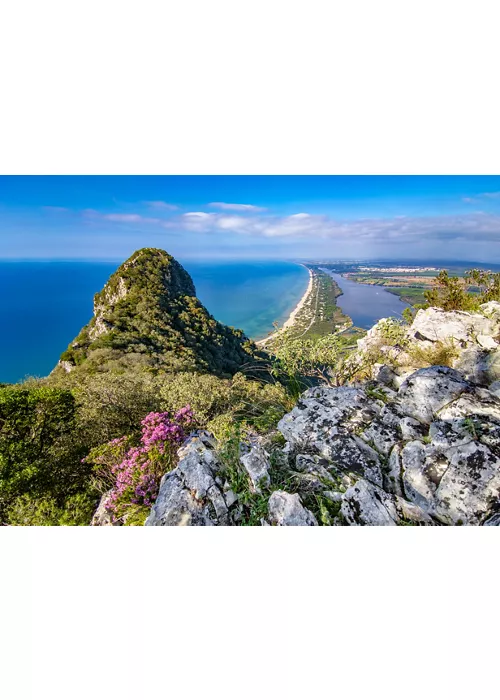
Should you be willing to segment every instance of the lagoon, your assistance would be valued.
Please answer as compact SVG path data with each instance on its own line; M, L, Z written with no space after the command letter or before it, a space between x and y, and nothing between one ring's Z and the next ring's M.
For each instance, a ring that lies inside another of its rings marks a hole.
M342 310L347 315L352 319L355 326L364 329L370 329L380 318L393 317L401 318L403 310L411 306L380 286L357 283L325 268L321 268L333 278L342 291L342 295L337 298L337 304Z

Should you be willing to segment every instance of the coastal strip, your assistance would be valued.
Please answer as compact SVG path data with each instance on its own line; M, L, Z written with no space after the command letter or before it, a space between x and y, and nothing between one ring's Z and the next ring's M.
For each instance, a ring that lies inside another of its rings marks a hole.
M309 275L309 281L308 286L304 294L283 325L279 330L272 333L263 339L256 341L256 345L263 346L274 339L279 333L294 326L296 322L298 314L302 311L313 291L313 274L312 270L304 265L308 271Z

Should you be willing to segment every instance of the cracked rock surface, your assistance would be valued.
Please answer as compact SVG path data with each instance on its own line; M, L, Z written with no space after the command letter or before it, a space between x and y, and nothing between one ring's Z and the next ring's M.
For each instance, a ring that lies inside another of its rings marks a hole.
M286 441L285 447L264 448L260 437L241 447L238 467L243 478L234 489L226 465L221 463L215 440L205 432L192 437L180 450L178 467L163 477L157 499L145 524L150 525L248 525L248 510L253 507L251 524L283 526L340 525L346 526L443 525L500 525L500 306L496 301L481 306L481 313L445 312L435 309L420 310L407 334L427 347L452 337L462 348L453 368L442 366L409 369L375 365L372 380L353 386L308 388L291 411L280 420L278 430ZM375 325L359 345L362 352L376 340L378 331Z

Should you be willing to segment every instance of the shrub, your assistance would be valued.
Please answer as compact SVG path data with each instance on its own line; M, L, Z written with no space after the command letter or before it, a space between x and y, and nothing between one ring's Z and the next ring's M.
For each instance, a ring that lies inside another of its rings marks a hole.
M404 322L394 318L388 318L380 320L377 325L382 339L388 345L404 347L408 344L408 338L406 332L406 325Z
M83 488L88 478L88 468L81 464L80 460L84 452L75 427L75 403L71 392L63 389L35 385L31 388L15 387L0 388L0 516L5 519L5 510L17 497L27 494L33 498L49 496L60 500L74 494Z
M73 390L76 402L76 419L85 441L89 448L109 441L117 437L137 431L141 420L148 413L161 410L158 381L149 373L139 371L120 374L106 373L77 377L77 383ZM71 381L71 374L66 381Z
M38 498L34 498L26 494L17 497L7 510L7 520L10 525L19 526L84 526L89 525L92 515L97 505L98 499L95 493L89 492L82 492L69 497L60 505L55 498L49 496Z
M171 419L168 413L151 412L141 422L142 432L139 444L131 437L123 436L93 450L83 461L94 466L101 491L111 489L105 504L106 509L110 511L115 521L121 519L129 524L138 524L144 521L144 517L157 496L161 477L175 466L177 449L186 437L186 430L194 420L189 405L178 411Z
M453 361L459 357L460 351L452 339L445 341L437 341L427 348L417 343L413 344L408 347L407 351L415 365L423 367L428 366L444 366L453 367Z
M429 306L435 306L448 311L457 310L476 311L481 304L491 301L500 301L500 274L478 269L470 269L463 278L455 276L450 277L446 270L441 270L436 280L436 287L425 292L425 297Z
M281 384L274 382L261 382L248 379L238 372L232 379L221 379L212 375L187 373L172 374L157 378L160 383L159 392L162 410L174 412L189 402L194 419L198 427L205 427L214 432L220 431L220 426L226 421L244 423L258 432L265 432L275 426L279 420L293 405L293 399Z
M273 351L275 356L274 373L278 377L282 374L287 377L290 391L296 396L311 383L303 380L309 378L316 382L336 386L344 384L355 376L361 369L360 362L348 354L340 337L336 333L317 338L294 338L290 331L279 332L273 343Z

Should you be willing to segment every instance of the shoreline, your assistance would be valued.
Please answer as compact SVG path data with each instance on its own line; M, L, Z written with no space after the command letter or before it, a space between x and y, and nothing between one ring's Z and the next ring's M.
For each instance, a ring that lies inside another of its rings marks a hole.
M296 318L306 303L313 290L313 274L310 268L305 265L302 266L308 270L309 276L309 280L307 288L304 294L301 298L279 330L274 332L262 339L254 341L257 346L262 346L264 345L276 337L281 332L291 327L295 324Z

